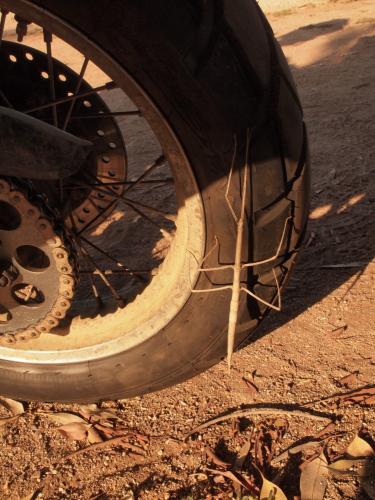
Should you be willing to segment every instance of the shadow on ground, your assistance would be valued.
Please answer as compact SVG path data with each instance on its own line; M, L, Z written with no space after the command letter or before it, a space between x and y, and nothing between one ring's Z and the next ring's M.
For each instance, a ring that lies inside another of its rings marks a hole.
M348 23L348 19L334 19L330 21L306 25L301 27L286 34L279 38L279 43L283 46L291 45L304 42L309 41L320 36L326 35L343 29Z
M284 308L281 314L272 314L258 330L252 340L267 334L286 323L326 297L355 275L358 280L375 256L375 148L373 138L375 134L375 125L372 106L374 89L375 68L368 55L375 50L375 36L358 36L355 29L352 34L342 33L325 45L319 61L306 67L292 68L300 90L310 137L313 179L312 186L312 211L306 239L309 247L303 251L284 296ZM296 43L301 28L280 38L286 43ZM341 58L337 53L342 47L342 39L352 48ZM334 20L327 23L318 23L328 26L342 26L345 20ZM330 269L321 266L344 266Z

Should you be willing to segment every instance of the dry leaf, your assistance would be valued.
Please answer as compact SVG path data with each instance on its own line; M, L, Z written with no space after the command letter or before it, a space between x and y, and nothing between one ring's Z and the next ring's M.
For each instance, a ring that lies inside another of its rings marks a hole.
M221 475L216 475L213 480L215 484L221 484L225 483L225 480L223 476Z
M120 420L119 418L116 414L112 412L107 410L103 411L99 410L98 412L92 414L89 419L91 422L95 422L103 424L101 425L111 426L114 424L109 421L117 420L116 421Z
M95 404L89 404L87 405L80 405L79 408L79 412L84 418L89 419L92 414L98 412L99 410L98 406Z
M91 424L80 422L75 422L59 427L57 430L66 437L72 440L85 440L91 427Z
M232 469L241 471L244 463L247 458L250 451L251 446L251 442L250 440L246 442L245 443L240 450L236 458L235 462Z
M80 415L91 422L99 422L103 425L111 425L107 420L119 420L119 417L113 412L109 410L102 410L98 409L97 405L93 404L89 405L80 405L79 410Z
M55 423L61 425L67 425L73 423L86 423L84 419L74 414L70 413L63 412L59 412L57 413L46 413L45 415L51 420Z
M360 475L361 467L365 467L369 461L369 458L360 458L352 459L340 458L328 466L329 470L333 473L342 474L355 473L356 475Z
M276 457L272 460L272 464L274 464L288 458L289 455L293 455L301 452L308 449L312 449L318 447L316 446L320 445L320 441L319 441L313 440L315 441L309 441L296 446L293 446L289 448Z
M280 488L276 485L273 483L269 481L261 474L263 482L262 487L260 494L260 500L287 500L287 498Z
M356 461L352 459L347 459L343 458L345 459L339 459L329 465L329 469L332 469L338 471L348 471L354 465Z
M14 415L20 415L24 413L24 407L22 403L8 398L2 398L1 396L0 400L0 404L8 410Z
M371 405L375 405L375 395L374 395L364 400L364 402L365 404L370 406Z
M303 463L300 481L301 500L323 500L327 484L328 468L327 470L328 464L325 456L323 452L320 456L309 462Z
M334 433L336 429L336 424L332 422L331 422L320 431L316 434L315 438L319 439L330 435Z
M351 442L346 450L346 454L351 457L358 458L371 457L375 455L375 451L365 440L356 435L353 441Z
M238 484L243 487L247 490L251 492L254 490L254 486L250 483L248 479L241 475L240 474L236 475L233 473L229 471L220 471L212 469L205 469L209 472L212 472L213 474L222 476L227 478L231 480L233 483Z
M206 445L205 450L207 457L216 465L226 468L230 466L231 464L226 462L222 460L207 446Z
M354 384L357 380L359 375L359 371L355 371L355 372L349 374L343 377L339 380L339 384L347 387Z
M339 396L339 400L343 401L343 403L347 403L356 402L361 403L366 402L374 396L375 396L375 387L366 387L355 391L354 391L348 394L343 394Z
M257 395L258 395L259 391L258 387L252 382L246 378L244 377L243 376L242 381L243 383L250 394L254 399Z
M88 429L87 437L90 444L93 444L103 442L103 439L95 428L95 427L90 426L89 431Z

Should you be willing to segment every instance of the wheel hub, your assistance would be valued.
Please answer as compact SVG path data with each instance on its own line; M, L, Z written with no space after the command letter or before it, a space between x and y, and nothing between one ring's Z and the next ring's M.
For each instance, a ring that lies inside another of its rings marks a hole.
M30 201L27 192L14 186L4 179L0 179L0 343L11 343L17 340L27 340L55 328L65 316L71 304L75 284L74 253L67 243L68 239L65 233L56 229L58 223L51 215L47 216L48 208L41 198Z
M56 59L53 60L56 101L63 101L72 97L79 87L79 94L87 97L75 100L72 116L65 130L76 137L94 144L91 155L82 166L81 172L67 179L65 183L88 185L93 184L92 179L98 178L104 182L119 183L125 181L127 170L127 158L123 137L115 119L108 117L110 109L100 95L84 80L80 81L80 75ZM7 75L2 80L1 91L16 109L46 123L53 124L53 107L47 105L51 102L50 93L50 78L47 54L28 46L4 40L1 45L0 58L0 75ZM95 187L70 190L65 188L63 199L61 199L61 186L55 182L36 181L33 185L36 191L46 194L50 205L63 207L67 225L71 226L73 217L75 228L79 231L96 218L96 223L93 227L107 218L113 205L113 197L99 191ZM72 100L56 105L57 120L59 128L63 128ZM113 188L120 195L123 191L123 186L119 185Z

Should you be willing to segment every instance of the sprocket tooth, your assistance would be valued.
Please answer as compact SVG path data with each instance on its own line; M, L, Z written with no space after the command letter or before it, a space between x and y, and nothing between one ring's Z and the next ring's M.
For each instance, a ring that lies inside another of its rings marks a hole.
M3 332L0 336L0 345L9 347L15 343L31 341L39 337L43 333L48 333L59 325L66 315L71 306L76 282L77 267L74 245L69 236L64 231L56 213L48 205L48 200L44 197L33 195L29 186L23 184L15 186L6 179L0 177L0 199L13 206L21 217L21 224L25 224L26 235L31 236L25 239L24 247L26 248L34 246L46 253L48 257L47 266L50 267L52 262L56 273L56 289L52 290L53 294L57 293L57 297L51 305L49 310L42 311L43 315L30 326L14 325L6 325L9 329L3 328ZM35 227L36 234L34 240L32 236ZM20 244L16 236L17 250ZM25 266L25 264L17 261L17 265ZM30 264L32 270L34 265L31 259ZM38 282L34 287L40 286ZM21 230L20 234L25 234Z

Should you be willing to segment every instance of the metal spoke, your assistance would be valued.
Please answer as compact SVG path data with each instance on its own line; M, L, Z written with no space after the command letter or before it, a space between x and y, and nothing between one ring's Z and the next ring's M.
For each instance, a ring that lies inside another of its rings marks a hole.
M134 211L140 216L146 220L160 231L161 229L160 225L158 224L153 220L149 217L143 212L136 207L135 206L131 206L132 210Z
M73 190L81 190L96 187L100 187L100 184L96 183L82 183L76 184L66 185L66 189ZM168 178L155 179L149 180L145 180L137 184L141 185L144 184L148 185L153 184L151 185L158 184L170 184L174 183L174 179L170 177ZM136 181L120 181L116 182L104 182L105 186L112 187L128 185L132 186L135 185ZM102 178L110 178L105 176L99 176Z
M117 202L117 200L113 200L109 205L96 215L94 219L93 219L81 229L80 230L76 232L76 236L80 236L83 233L99 220L105 213L113 208Z
M71 120L81 120L92 119L111 118L125 116L141 116L141 112L138 110L133 110L135 111L131 111L109 112L105 112L96 114L86 115L77 115L71 116Z
M167 161L166 157L164 155L160 155L152 164L147 167L146 168L144 172L132 185L132 186L126 189L123 194L125 194L128 192L138 184L146 177L152 173L155 169L165 164Z
M93 259L89 254L80 241L77 241L80 254L91 264L94 269L94 273L99 275L107 287L108 287L118 303L120 307L124 307L125 303L124 301L108 280L103 272L98 266ZM90 275L90 281L94 296L100 309L103 305L103 302L98 290L93 279L92 275ZM74 232L77 234L77 230L75 222L71 213L69 217L71 221ZM79 238L82 239L82 237Z
M103 189L105 186L104 182L100 187L94 187L93 190L109 196L122 201L127 205L134 209L136 207L143 209L160 216L164 218L173 222L175 221L176 216L163 211L159 209L142 203L125 197L117 193L110 189Z
M72 101L71 100L70 104L63 126L63 130L66 130L67 127L71 118L72 113L77 100L77 97L81 88L83 81L90 59L86 57L83 63L77 84Z
M1 89L0 91L0 96L1 98L4 102L9 108L14 108L10 101L8 99L5 95Z
M130 272L131 271L129 271L125 269L106 269L101 271L108 276L112 275L116 275L129 274ZM83 275L92 274L97 274L96 271L90 271L86 269L80 269L78 273ZM132 270L131 273L147 274L151 274L153 270Z
M9 13L10 12L6 9L1 8L0 28L0 46L1 46L3 39L4 32L6 21L7 16Z
M121 297L117 291L112 285L104 273L99 267L94 260L83 246L80 246L82 252L87 261L91 264L104 283L108 288L111 292L120 307L124 307L125 305L125 300Z
M48 62L48 67L50 87L50 97L53 103L56 101L56 94L54 72L54 68L52 54L52 35L48 30L43 30L43 34L47 52ZM54 126L58 128L58 123L57 110L56 103L52 106L53 120Z
M9 11L6 9L1 8L0 28L0 48L2 43L6 21L7 15L8 17ZM3 92L4 91L0 90L0 97L3 101L9 108L13 108L13 106L6 96Z
M143 283L147 283L149 281L144 278L144 277L137 274L137 272L132 270L126 266L114 257L84 237L80 236L79 238L86 244L90 246L113 262L125 272L129 274L137 279Z
M118 88L117 84L114 82L109 82L101 86L94 88L89 91L78 94L79 95L68 96L64 98L58 99L52 102L33 108L27 109L22 112L26 114L29 114L56 106L70 102L73 100L91 96L92 95L105 90L112 90Z
M94 297L97 303L97 306L99 310L103 308L103 301L100 295L93 278L93 273L96 273L96 271L95 271L88 273L92 290ZM81 254L82 256L82 251Z

